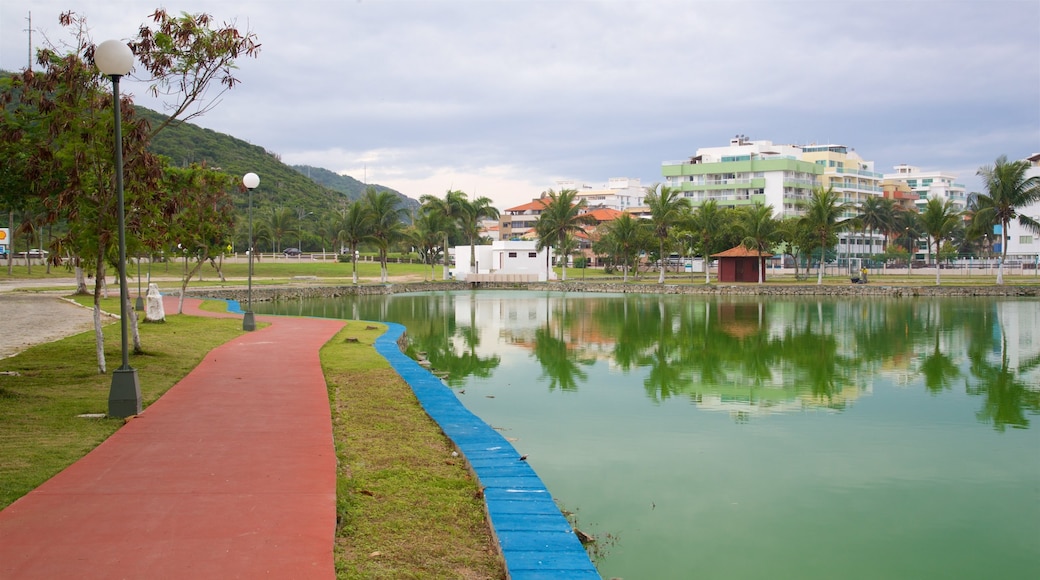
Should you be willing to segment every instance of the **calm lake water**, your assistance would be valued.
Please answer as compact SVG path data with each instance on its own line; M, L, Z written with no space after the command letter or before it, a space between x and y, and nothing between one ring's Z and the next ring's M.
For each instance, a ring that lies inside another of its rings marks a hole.
M1005 299L755 299L482 291L477 293L433 293L255 305L258 312L400 322L406 326L415 352L423 350L466 406L509 438L528 459L563 508L576 514L579 527L601 538L597 565L604 578L1040 578L1040 352L1040 301Z

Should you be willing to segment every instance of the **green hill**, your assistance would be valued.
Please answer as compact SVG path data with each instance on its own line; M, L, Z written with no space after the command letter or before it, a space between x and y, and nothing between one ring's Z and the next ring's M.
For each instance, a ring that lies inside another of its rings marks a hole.
M323 214L343 206L345 202L358 199L363 193L365 185L348 176L341 176L326 169L303 166L291 167L281 162L277 155L237 138L189 123L180 123L166 128L153 139L151 146L152 152L168 157L173 165L182 166L202 162L238 177L250 172L258 174L261 180L260 185L254 192L254 207L287 207L302 211ZM148 118L154 126L164 118L158 112L137 106L137 114ZM405 207L411 208L419 205L417 201L389 188L372 184L378 189L391 191L400 196ZM244 209L247 202L244 195L241 200L236 199L236 206Z

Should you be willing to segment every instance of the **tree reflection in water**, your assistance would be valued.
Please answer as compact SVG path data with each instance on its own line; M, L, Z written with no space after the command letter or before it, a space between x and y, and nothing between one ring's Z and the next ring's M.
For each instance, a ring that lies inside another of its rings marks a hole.
M508 349L522 349L541 366L540 380L549 390L575 391L587 383L590 368L603 361L622 382L630 375L640 380L648 398L658 403L681 396L701 406L730 411L739 421L758 413L815 408L841 410L871 390L878 375L903 386L919 383L935 396L953 392L959 378L965 377L965 393L983 399L977 418L999 430L1029 427L1028 415L1040 414L1040 348L1032 333L1040 326L1040 301L977 299L877 299L838 300L790 297L751 298L644 295L609 295L486 291L344 298L331 308L326 301L283 307L289 313L394 321L406 325L411 355L424 350L435 370L446 372L448 385L461 388L471 377L492 378Z

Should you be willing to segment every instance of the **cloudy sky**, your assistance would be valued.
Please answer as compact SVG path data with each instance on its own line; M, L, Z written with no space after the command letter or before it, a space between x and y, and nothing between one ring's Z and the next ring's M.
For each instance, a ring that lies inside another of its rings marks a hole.
M1040 1L832 1L498 0L349 0L132 2L115 0L4 0L0 8L0 69L17 70L26 66L30 10L34 44L66 38L56 19L66 9L87 16L93 39L130 38L156 6L172 11L205 12L255 32L263 46L258 59L240 60L239 84L216 109L194 122L265 147L290 164L309 164L395 188L412 197L455 189L492 198L500 209L528 201L563 178L599 186L612 177L640 178L645 186L661 180L661 162L689 157L700 147L721 146L737 133L778 143L837 143L851 147L883 173L900 163L953 172L973 191L980 188L975 171L1004 153L1015 160L1040 151ZM123 84L145 105L143 85Z

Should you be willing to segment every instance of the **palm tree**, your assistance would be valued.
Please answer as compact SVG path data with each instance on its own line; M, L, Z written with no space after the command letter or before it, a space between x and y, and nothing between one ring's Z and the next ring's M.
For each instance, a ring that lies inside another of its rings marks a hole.
M272 208L259 225L260 235L265 235L269 238L273 245L273 251L277 252L281 250L282 239L291 235L297 231L294 227L297 221L295 212L289 208Z
M567 239L577 233L584 230L584 226L595 222L593 217L582 212L586 206L586 200L575 201L578 191L573 189L564 189L557 193L550 188L542 197L545 206L534 226L535 231L538 236L537 251L553 245L559 253L557 257L562 265L562 280L566 281L566 273L567 257L564 253L567 248Z
M684 197L679 189L659 184L654 184L646 188L647 195L644 202L650 210L654 236L660 240L659 247L660 272L658 283L664 284L667 245L669 238L669 230L682 214L683 210L690 208L690 201Z
M934 243L936 252L934 265L936 270L936 285L940 285L940 271L939 256L942 242L957 228L960 218L960 213L956 211L951 200L932 196L928 201L924 211L920 215L921 224L928 235ZM929 254L931 250L931 244L929 244Z
M997 158L994 166L984 166L978 170L977 175L983 178L987 194L978 194L975 200L977 208L976 215L982 222L991 221L1002 226L1001 234L1002 238L1001 255L997 277L997 284L1003 284L1003 265L1006 259L1008 229L1011 222L1017 217L1019 224L1030 231L1040 235L1040 222L1026 215L1018 213L1019 209L1040 201L1040 176L1026 177L1031 164L1027 161L1008 161L1006 155Z
M448 246L442 244L441 235L453 228L453 224L447 224L448 217L430 206L423 206L420 210L419 216L415 218L409 231L412 241L416 246L423 259L431 267L430 280L434 278L434 272L438 250L442 249L446 252Z
M840 219L842 214L848 211L848 205L839 201L839 194L830 187L824 189L820 187L814 187L809 200L806 204L806 213L801 219L802 226L810 233L813 245L819 247L821 253L818 271L818 285L822 285L822 274L827 250L837 242L837 233L847 227L846 220Z
M864 229L869 230L870 238L869 255L874 256L874 231L885 233L891 230L894 224L894 209L895 199L872 195L866 198L859 208L857 219Z
M649 240L649 235L646 222L626 212L614 220L603 226L603 234L594 245L594 250L598 253L609 255L613 260L615 264L620 263L623 271L623 281L627 282L629 269L648 244Z
M448 190L443 199L432 195L425 195L419 198L425 212L437 212L445 219L441 222L444 226L443 235L443 280L447 280L449 271L449 238L457 231L460 214L460 205L467 198L464 192L456 190Z
M368 187L361 201L364 205L370 221L370 227L367 239L377 246L379 253L381 272L381 282L385 284L388 280L387 255L391 245L403 237L404 231L403 219L407 210L400 206L400 199L392 192L386 190L378 191L373 187Z
M758 267L758 283L762 284L764 280L764 253L768 251L777 240L779 234L777 221L773 216L773 208L756 201L755 204L742 210L739 216L738 226L743 236L742 244L747 248L756 250L759 256Z
M777 238L778 243L783 249L783 253L792 257L795 268L795 275L796 281L799 277L799 260L803 254L805 248L811 245L811 241L806 239L807 235L803 228L799 217L793 216L788 216L779 221L777 225Z
M483 219L499 219L499 212L492 204L492 200L483 196L472 200L468 200L465 193L460 192L455 202L460 230L470 243L470 271L475 274L477 270L477 264L475 250L476 240L480 237L481 223Z
M343 213L336 236L340 244L345 246L349 249L349 253L353 268L353 283L358 284L357 266L358 248L361 243L368 238L371 225L370 216L364 204L359 200L350 204Z
M690 217L690 225L698 239L703 257L705 274L705 284L710 284L710 256L717 249L715 245L718 233L722 228L725 222L725 212L719 208L716 200L707 200L693 211Z

